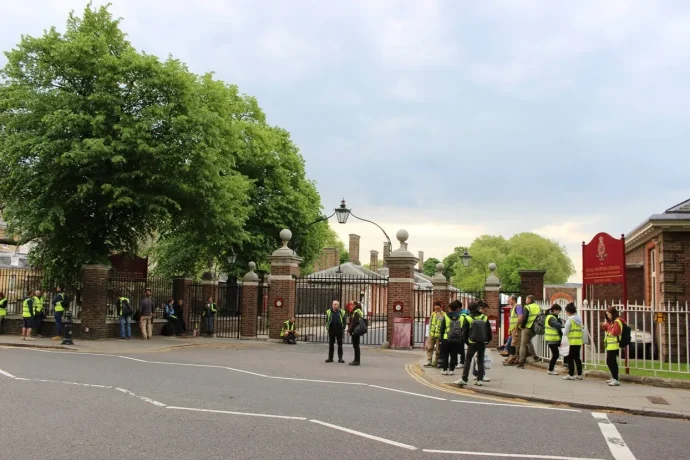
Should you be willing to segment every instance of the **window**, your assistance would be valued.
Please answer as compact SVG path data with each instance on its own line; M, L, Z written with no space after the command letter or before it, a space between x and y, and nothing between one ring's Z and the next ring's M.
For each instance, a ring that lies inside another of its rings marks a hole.
M651 305L656 307L657 293L657 288L656 253L656 249L652 249L650 252L649 262L650 260L650 278L649 282L650 290L650 297L649 295Z

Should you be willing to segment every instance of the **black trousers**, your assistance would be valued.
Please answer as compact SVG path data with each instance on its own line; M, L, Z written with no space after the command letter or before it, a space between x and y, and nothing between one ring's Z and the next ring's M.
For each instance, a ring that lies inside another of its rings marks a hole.
M549 343L548 346L551 352L551 358L549 364L549 371L553 371L560 355L559 352L559 343Z
M286 331L284 334L284 343L289 344L296 344L296 337L294 331Z
M460 342L458 351L459 355L459 360L460 364L465 364L465 356L466 352L465 348L465 344L464 342Z
M361 336L355 335L353 335L355 334L351 335L351 341L353 346L354 354L354 362L360 363L360 340Z
M168 322L168 330L171 335L178 335L182 332L180 332L179 322L177 318L167 317L166 318Z
M343 330L339 328L333 328L329 330L329 340L328 359L333 359L334 353L334 347L336 340L338 347L338 359L342 361L343 353Z
M581 376L582 374L581 346L582 345L570 345L569 354L566 358L568 366L568 372L570 376L574 376L575 373L575 369L577 369L577 375Z
M467 346L466 364L463 369L462 379L467 382L472 360L476 353L477 369L477 380L479 381L483 380L485 373L484 363L486 344L484 343L472 343Z
M34 331L33 331L35 335L41 335L43 327L44 321L43 311L34 316L34 323L33 325Z
M620 353L620 350L607 350L606 355L606 362L609 369L611 373L612 378L618 381L619 375L618 357Z
M457 365L458 361L458 355L460 351L461 342L451 342L446 340L444 341L443 354L444 359L443 366L443 370L446 371L447 370L454 371Z

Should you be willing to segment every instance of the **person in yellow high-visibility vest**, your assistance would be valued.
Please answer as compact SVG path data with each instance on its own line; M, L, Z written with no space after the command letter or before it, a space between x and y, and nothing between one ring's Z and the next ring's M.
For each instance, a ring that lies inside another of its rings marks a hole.
M424 367L436 367L439 357L441 354L441 327L445 320L445 313L442 309L442 302L436 301L433 306L434 311L433 311L429 321L429 337L427 343L427 362ZM433 359L435 350L435 359Z
M531 342L535 334L532 328L536 319L541 313L541 307L535 303L535 295L528 295L526 299L526 304L523 311L524 317L522 321L520 333L520 343L517 368L524 368L528 353L536 357L534 346Z
M29 290L22 304L22 317L23 321L22 334L22 340L34 341L33 337L31 337L32 329L34 318L34 299L32 296L32 292L33 291Z
M620 386L619 377L618 357L620 354L620 342L623 331L623 321L616 307L610 305L606 312L606 322L602 323L601 327L605 332L606 363L611 373L612 378L607 381L608 386Z
M564 377L565 380L583 380L581 353L581 349L583 344L583 322L581 318L577 313L576 307L574 303L570 303L565 307L565 311L568 316L567 320L563 329L563 336L568 338L569 346L569 354L565 359L568 365L568 376ZM574 375L577 368L577 376Z
M34 292L33 301L33 311L34 315L33 318L34 322L33 326L33 330L37 337L41 338L43 337L42 332L43 327L45 318L44 305L44 299L42 290L38 289Z
M7 305L8 301L4 294L5 293L0 292L0 334L2 331L2 324L5 317L7 313Z
M509 331L511 335L511 344L509 348L509 357L502 365L511 366L517 365L519 346L520 348L520 336L521 330L519 327L523 317L524 311L523 307L518 302L518 296L513 295L509 298L508 302L511 307L509 315Z
M280 336L285 344L296 344L296 339L299 334L296 330L296 319L294 315L284 322L281 328Z
M552 375L559 375L554 369L560 354L559 349L563 334L561 320L558 318L563 308L558 304L553 304L546 317L544 336L544 340L551 353L551 357L548 369L547 374Z

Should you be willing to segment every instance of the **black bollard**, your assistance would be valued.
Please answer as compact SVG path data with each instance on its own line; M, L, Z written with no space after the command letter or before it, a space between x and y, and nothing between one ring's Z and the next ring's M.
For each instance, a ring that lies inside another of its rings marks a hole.
M68 310L65 314L65 318L63 322L63 326L64 330L62 345L73 345L72 336L72 329L73 327L72 312Z

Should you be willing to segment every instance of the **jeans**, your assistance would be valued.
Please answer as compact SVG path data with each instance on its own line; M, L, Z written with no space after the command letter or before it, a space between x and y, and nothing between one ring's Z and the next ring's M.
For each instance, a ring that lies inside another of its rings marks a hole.
M577 375L580 376L582 375L582 370L581 349L581 345L570 345L569 350L569 354L567 358L566 356L568 367L569 375L574 377L575 368L577 368Z
M342 328L338 328L334 327L334 328L329 329L329 340L328 359L332 361L334 354L335 343L337 340L338 348L338 356L339 360L342 360L343 354L343 332Z
M550 349L551 353L551 357L548 370L551 372L554 371L555 366L560 355L559 350L560 343L548 343L548 348Z
M62 320L63 312L56 312L58 311L54 312L55 325L56 329L56 336L61 336L62 334Z
M609 369L611 373L612 379L618 380L619 374L618 357L620 353L620 350L606 350L606 362Z
M359 363L360 361L360 340L361 336L353 335L351 337L354 353L354 362Z
M443 366L443 370L446 371L447 370L454 371L457 365L458 361L458 355L460 351L461 342L456 342L444 341L443 355L444 359Z
M205 316L204 318L204 322L206 329L206 333L211 336L214 332L214 316Z
M472 343L468 345L466 359L466 365L463 370L462 380L466 382L468 378L470 370L470 364L476 353L476 358L478 370L477 375L477 380L479 381L483 380L485 374L484 363L486 344L484 343Z
M120 331L120 337L122 338L131 337L131 324L129 320L129 319L128 315L127 317L119 317Z

